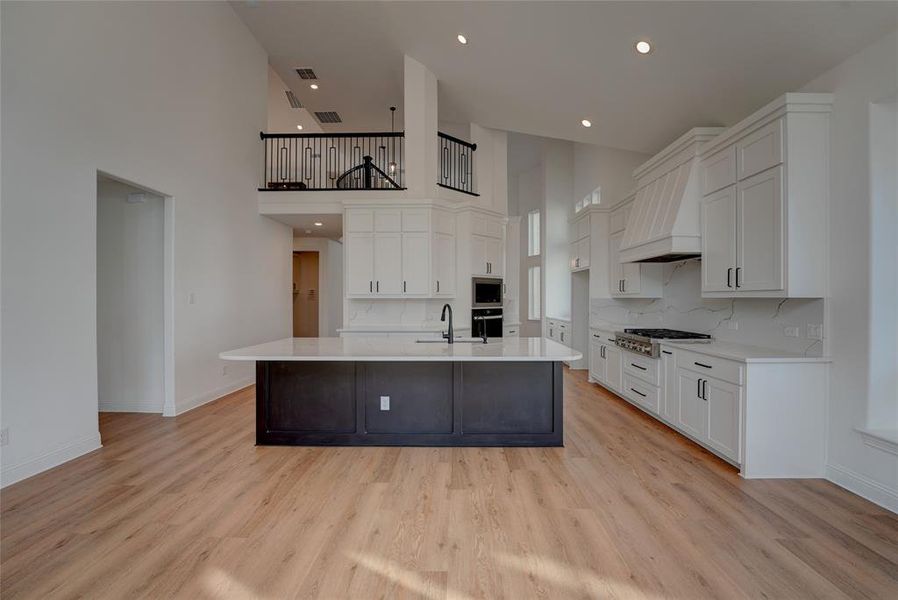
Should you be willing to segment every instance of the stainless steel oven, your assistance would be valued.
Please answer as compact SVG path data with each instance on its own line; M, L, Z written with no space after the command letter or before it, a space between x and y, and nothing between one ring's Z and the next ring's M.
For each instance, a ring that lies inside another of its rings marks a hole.
M501 308L503 303L503 281L499 278L494 278L474 277L472 280L472 308Z

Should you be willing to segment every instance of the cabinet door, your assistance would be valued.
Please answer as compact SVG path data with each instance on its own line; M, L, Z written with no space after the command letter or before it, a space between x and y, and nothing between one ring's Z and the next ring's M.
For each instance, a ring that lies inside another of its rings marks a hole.
M661 359L661 367L662 371L660 380L661 384L661 414L664 419L672 423L676 423L679 409L679 388L677 376L676 358L672 351L666 350L662 350Z
M425 233L403 233L402 238L402 293L410 295L418 295L423 296L429 294L429 270L430 252L429 235Z
M598 382L604 382L605 378L605 360L602 356L602 345L595 342L590 342L589 359L589 375L592 380Z
M375 294L383 294L398 295L402 293L402 235L398 233L379 233L374 236L374 270Z
M621 277L623 280L622 290L625 295L632 294L637 294L641 292L641 265L637 263L623 263L620 265L621 271Z
M488 238L476 235L471 236L471 270L473 275L484 275L488 274L488 264L486 244Z
M622 287L623 277L621 265L619 262L619 249L623 232L619 232L609 237L609 291L611 296L619 296L623 294Z
M503 274L503 241L499 238L490 238L484 238L486 258L489 270L489 275L500 276Z
M621 350L615 346L605 345L605 381L607 386L615 390L620 390L622 386L622 357Z
M738 225L737 240L739 279L738 291L774 291L784 289L783 272L783 243L784 239L783 216L782 165L746 179L738 184L737 221Z
M735 276L737 241L736 230L737 203L736 198L736 186L730 186L704 199L701 205L702 257L701 265L702 275L702 291L715 292L735 290Z
M455 236L443 233L435 233L433 239L432 258L433 272L432 277L433 281L431 293L438 296L454 296L456 275L455 260Z
M369 296L374 294L374 235L370 233L349 233L346 237L346 255L345 259L346 271L346 284L348 296Z
M587 237L577 242L577 258L579 259L578 268L589 268L590 264L590 239Z
M740 425L742 398L742 387L713 378L707 378L704 393L707 398L708 420L708 436L707 441L710 446L734 461L740 462Z
M678 368L679 408L676 424L683 430L697 439L703 441L707 440L708 426L708 412L707 403L701 397L701 387L700 383L701 377L697 374L685 369Z

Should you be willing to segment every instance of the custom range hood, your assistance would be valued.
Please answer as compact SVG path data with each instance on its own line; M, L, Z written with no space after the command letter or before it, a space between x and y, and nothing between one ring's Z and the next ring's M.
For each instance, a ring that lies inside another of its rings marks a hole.
M700 127L689 131L634 171L637 187L636 197L621 241L619 258L621 262L671 262L701 256L700 204L702 195L699 179L699 148L725 129L718 127Z

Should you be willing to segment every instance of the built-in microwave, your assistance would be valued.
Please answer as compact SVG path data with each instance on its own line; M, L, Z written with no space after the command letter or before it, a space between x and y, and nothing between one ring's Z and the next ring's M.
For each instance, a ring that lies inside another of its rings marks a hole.
M492 278L474 277L472 280L472 308L488 308L501 307L503 303L503 296L502 292L503 284L502 279L498 278Z

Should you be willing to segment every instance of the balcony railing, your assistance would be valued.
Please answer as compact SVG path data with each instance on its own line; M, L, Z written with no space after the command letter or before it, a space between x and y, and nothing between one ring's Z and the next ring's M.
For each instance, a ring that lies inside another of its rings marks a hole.
M438 132L440 169L440 178L437 184L443 187L476 196L480 195L474 191L473 171L474 167L474 153L478 146L442 132Z
M288 190L317 191L344 189L370 190L405 189L403 161L404 147L404 132L363 133L262 133L260 135L264 146L263 181L259 191Z

